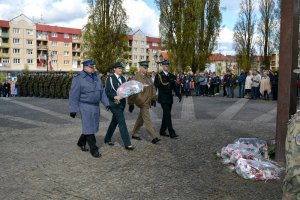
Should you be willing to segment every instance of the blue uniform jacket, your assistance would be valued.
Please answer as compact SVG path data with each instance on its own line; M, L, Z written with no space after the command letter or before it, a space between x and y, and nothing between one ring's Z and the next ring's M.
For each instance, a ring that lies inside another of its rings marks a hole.
M69 112L80 112L81 116L82 124L82 133L87 135L90 134L94 134L99 131L99 126L100 112L99 103L101 102L105 107L110 105L107 97L104 91L101 80L96 76L94 76L94 80L83 71L81 71L77 76L73 78L71 87L69 95Z

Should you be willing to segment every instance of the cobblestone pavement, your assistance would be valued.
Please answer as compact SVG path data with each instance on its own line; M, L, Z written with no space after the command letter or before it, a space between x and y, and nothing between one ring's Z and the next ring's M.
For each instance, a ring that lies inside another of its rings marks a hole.
M132 151L127 151L123 148L118 129L115 133L113 140L117 145L111 147L103 144L103 139L112 114L101 109L101 118L100 131L97 135L97 142L103 157L99 159L94 158L87 152L81 152L76 145L81 129L80 118L73 119L68 116L68 100L35 98L0 98L0 155L1 159L0 168L0 199L90 199L223 199L227 200L236 199L281 199L281 193L282 180L277 181L259 182L244 179L233 173L229 172L220 161L215 159L214 154L227 144L240 137L258 137L266 140L275 139L276 102L254 101L243 99L236 99L217 97L184 97L182 103L178 103L175 98L172 112L173 124L179 136L176 140L165 138L157 145L152 145L144 127L142 131L143 141L132 141L136 149ZM162 113L161 108L159 104L151 112L155 127L158 132ZM129 114L126 108L125 115L130 133L138 113L138 108Z

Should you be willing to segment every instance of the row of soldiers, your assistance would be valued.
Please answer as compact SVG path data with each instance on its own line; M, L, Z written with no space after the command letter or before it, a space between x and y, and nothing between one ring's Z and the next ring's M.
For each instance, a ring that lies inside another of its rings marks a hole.
M69 92L74 74L65 74L59 73L61 74L38 74L20 75L17 77L16 88L17 86L18 96L28 97L27 96L33 97L60 98L68 98L69 94Z

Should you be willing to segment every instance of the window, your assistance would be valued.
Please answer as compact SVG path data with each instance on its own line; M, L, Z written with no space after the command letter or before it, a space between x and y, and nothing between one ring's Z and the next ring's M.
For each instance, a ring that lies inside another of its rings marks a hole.
M69 56L69 51L64 51L64 56Z
M27 64L33 64L33 59L27 59Z
M51 45L53 46L57 46L57 42L52 42Z
M32 29L28 29L26 30L27 34L28 35L33 35L33 30Z
M13 38L13 44L20 44L20 39L16 38Z
M20 54L20 49L13 49L13 54Z
M52 60L52 64L55 65L59 64L58 63L58 61L56 60Z
M64 64L67 65L69 64L69 60L64 60Z
M16 34L20 34L20 29L18 28L13 28L13 33Z
M143 41L141 41L141 45L144 45L146 43Z
M78 35L72 35L72 39L78 39L79 38Z
M51 35L53 37L57 37L57 33L56 32L52 32Z
M33 45L33 40L26 40L26 44Z
M69 47L69 43L64 43L64 47Z
M33 54L33 49L27 49L26 52L28 54Z
M137 59L137 55L134 55L134 59L136 60Z
M152 43L152 46L158 46L158 43Z
M134 41L134 44L138 44L138 41Z
M69 34L65 33L64 36L64 38L69 38Z
M3 58L2 61L3 64L7 64L10 63L10 59L8 58Z
M142 53L144 53L144 48L141 48L140 51Z
M137 67L137 63L132 64L136 67Z
M56 51L52 51L51 55L52 54L53 55L57 55L59 53Z
M137 52L137 48L134 48L134 52Z
M144 56L140 56L140 60L144 60Z
M14 64L20 64L21 62L21 60L17 58L14 58L13 61Z
M153 54L155 54L159 52L157 50L153 50Z

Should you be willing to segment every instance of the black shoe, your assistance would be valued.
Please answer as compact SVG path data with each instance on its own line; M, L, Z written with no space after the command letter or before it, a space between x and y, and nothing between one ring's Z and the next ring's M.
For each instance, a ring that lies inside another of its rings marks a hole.
M81 145L83 146L77 145L80 147L81 151L88 151L88 150L85 145Z
M154 145L155 144L161 140L159 138L155 138L151 141Z
M111 142L105 142L103 143L107 144L111 146L114 146L114 143L110 141Z
M126 147L125 148L125 149L130 150L134 150L135 148L131 145Z
M165 132L161 132L160 135L166 137L170 137L170 135L169 135Z
M102 157L101 156L101 154L97 151L93 152L91 152L91 155L96 158Z
M132 139L138 140L142 140L140 137L136 136L132 136Z
M171 135L170 134L170 138L175 139L179 136L175 134L175 133Z

